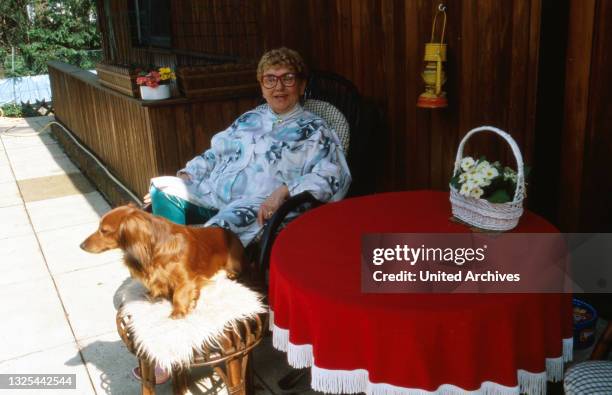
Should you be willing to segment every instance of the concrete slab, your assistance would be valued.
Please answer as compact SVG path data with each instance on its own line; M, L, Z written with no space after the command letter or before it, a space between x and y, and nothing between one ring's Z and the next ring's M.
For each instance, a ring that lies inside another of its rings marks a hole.
M32 117L26 118L24 119L29 126L38 129L43 127L50 122L55 120L56 119L52 116L41 116L37 117Z
M0 183L13 182L15 181L14 176L9 164L5 164L5 165L0 164Z
M34 280L48 278L49 274L37 241L33 233L28 235L8 238L0 240L0 251L2 251L0 262L0 272L3 274L0 277L0 286Z
M14 128L1 134L0 135L4 147L7 152L16 149L52 144L58 144L56 142L48 131L41 133L36 133L34 129L26 126L27 127Z
M32 234L33 232L27 213L24 206L22 204L18 205L10 206L0 208L0 240L11 237L14 237Z
M53 275L64 273L76 270L92 268L101 265L114 262L118 265L123 265L122 260L122 252L119 250L108 251L100 254L94 254L88 253L80 249L79 245L85 238L97 229L99 221L57 229L39 232L38 237L47 263Z
M78 194L84 194L96 191L89 181L80 173L73 173L69 174L62 174L54 176L28 179L18 181L19 188L24 201L27 202L37 201Z
M0 390L0 394L39 395L44 394L85 395L94 395L95 393L87 371L80 356L78 348L75 343L57 347L53 347L21 357L13 359L0 363L0 371L4 374L76 374L76 389L69 389L56 390L52 389L14 390Z
M5 285L0 288L0 298L3 302L0 306L0 317L3 317L3 323L0 327L0 339L2 339L2 351L0 355L0 362L38 352L54 347L73 343L74 339L63 310L55 288L50 278L46 278Z
M79 341L81 351L86 362L86 365L98 394L129 395L140 393L140 382L133 377L131 371L138 363L136 357L128 351L116 332ZM169 381L162 385L156 386L156 394L172 394L171 382Z
M129 276L127 268L117 262L91 268L62 274L54 276L63 302L70 319L77 340L89 338L115 332L116 328L116 311L114 294Z
M75 195L58 198L26 203L26 206L36 232L39 232L98 221L101 216L111 208L98 192L79 195Z
M13 181L7 182L0 182L0 207L5 207L17 205L21 205L22 201L21 196L17 183Z
M277 394L285 392L278 387L278 381L288 373L294 370L287 362L287 354L272 348L272 336L266 336L258 346L253 351L253 367L256 375L262 382L267 390ZM321 394L310 389L310 375L308 374L303 376L296 386L290 391L306 395Z
M74 165L68 157L64 153L64 155L49 158L42 156L30 158L29 160L23 160L15 161L11 160L11 164L16 180L21 180L33 178L53 176L64 174L79 172L78 168ZM13 151L7 148L8 152Z
M56 143L44 144L19 148L7 149L6 154L11 162L17 162L30 161L37 158L42 157L49 159L60 156L64 156L65 153L60 145Z

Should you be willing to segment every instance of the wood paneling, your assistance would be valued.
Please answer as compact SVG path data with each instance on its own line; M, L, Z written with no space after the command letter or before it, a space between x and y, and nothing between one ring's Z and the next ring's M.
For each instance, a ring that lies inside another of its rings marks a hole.
M63 124L97 155L114 175L138 196L142 196L148 191L150 178L161 175L172 175L194 156L209 147L211 137L217 132L226 129L239 113L255 106L259 99L252 97L238 97L215 101L178 99L166 100L158 103L146 102L123 95L100 85L95 75L72 66L58 62L49 62L49 72L56 119Z
M241 47L223 41L249 29L258 30L253 36L261 36L261 51L283 45L298 49L311 67L336 72L353 81L367 100L381 109L385 118L377 132L377 137L386 142L381 189L431 188L446 189L459 140L470 128L484 124L492 124L510 132L518 142L528 164L532 160L540 9L540 0L518 0L495 2L485 0L448 2L447 42L449 58L446 64L449 105L447 109L429 110L416 108L416 99L423 90L421 78L424 44L430 40L432 19L439 2L430 0L263 0L257 4L217 0L205 3L190 1L172 2L174 40L176 48L252 58L253 52L241 53ZM120 61L127 62L149 59L141 49L131 47L125 4L117 0L107 0L113 8L112 17ZM475 152L514 163L504 143L493 136L475 138L468 148L470 153ZM221 23L214 27L220 39L209 41L208 37L214 21L223 21L227 14L227 7L237 7L239 3L249 4L238 17L244 19L244 27ZM252 15L259 17L257 25L251 22ZM198 34L206 39L194 40Z
M560 186L561 194L559 217L563 229L570 231L608 232L612 230L612 168L609 163L612 156L612 78L609 73L612 66L612 57L609 53L609 49L612 44L612 2L598 0L571 1L569 35L566 71L564 121Z
M189 56L189 51L246 58L258 57L264 50L284 45L298 50L311 67L335 72L354 82L367 103L378 108L384 117L375 131L375 138L384 144L382 159L371 159L380 169L378 190L391 190L425 188L446 189L458 143L469 129L484 124L497 126L510 132L518 142L526 163L537 167L529 189L533 205L564 230L593 229L612 223L610 201L612 183L607 159L612 156L610 125L610 69L612 62L608 50L612 34L610 22L612 2L604 0L466 0L446 1L448 17L446 41L448 45L447 81L444 87L448 94L449 108L428 110L416 108L416 99L423 89L421 78L424 44L429 40L433 16L440 0L262 0L255 3L235 0L187 1L171 2L175 49L185 53L151 51L131 46L125 0L105 0L98 3L107 3L112 15L100 19L106 54L113 54L119 63L198 64L199 58ZM219 126L246 108L242 105L207 102L192 105L192 110ZM506 144L494 136L481 136L471 141L467 152L482 154L514 163ZM184 116L160 111L152 117L170 117L179 124L197 131L191 140L196 148L208 144L208 129ZM207 24L227 18L226 6L241 3L253 8L236 15L237 24ZM188 153L179 152L159 159L161 168L169 168ZM250 39L237 44L229 38L245 33ZM541 28L542 20L547 20L558 38ZM113 21L115 49L110 44L109 21ZM566 83L552 79L565 71ZM562 61L567 40L567 62ZM538 71L543 71L541 86Z
M448 2L447 40L450 60L446 63L449 105L448 109L428 110L416 108L416 99L423 89L421 78L424 45L430 39L433 16L439 2L430 0L282 1L265 0L264 17L282 24L266 31L266 48L284 45L298 49L312 67L338 72L354 82L365 97L374 101L385 113L388 129L376 131L387 141L383 189L427 188L446 189L458 141L469 129L484 124L492 124L508 131L516 138L528 164L532 160L534 125L534 104L536 95L540 4L538 0L520 0L493 2L487 0ZM471 151L494 157L500 157L509 163L515 163L504 143L492 136L482 136L471 142ZM308 15L306 18L276 18L278 14Z

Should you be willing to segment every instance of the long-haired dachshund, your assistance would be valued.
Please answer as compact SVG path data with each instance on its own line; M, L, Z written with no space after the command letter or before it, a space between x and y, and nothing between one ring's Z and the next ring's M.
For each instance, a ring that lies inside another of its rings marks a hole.
M148 290L152 299L163 297L169 299L173 306L171 318L182 318L194 309L200 296L200 290L214 274L223 269L231 276L237 276L242 268L244 251L239 239L230 231L217 227L200 228L177 225L163 218L152 215L131 205L115 208L102 217L98 230L88 237L80 246L84 250L93 253L100 253L111 249L120 248L124 253L124 261L133 278L140 280Z

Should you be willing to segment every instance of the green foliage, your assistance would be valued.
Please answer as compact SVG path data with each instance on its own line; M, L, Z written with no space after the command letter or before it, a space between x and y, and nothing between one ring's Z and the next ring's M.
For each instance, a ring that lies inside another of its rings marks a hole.
M4 15L1 21L7 24L0 29L0 56L8 76L17 76L43 74L47 72L46 62L50 60L60 60L87 69L93 68L99 59L100 55L100 36L97 30L95 13L96 9L94 0L2 0L0 7L0 14ZM15 72L9 72L12 68L11 51L11 45L17 49L18 55L15 59ZM28 16L28 5L31 12Z
M1 107L3 115L6 117L16 117L20 118L40 116L41 115L33 105L28 102L23 104L23 102L19 104L15 103L10 103L6 104Z

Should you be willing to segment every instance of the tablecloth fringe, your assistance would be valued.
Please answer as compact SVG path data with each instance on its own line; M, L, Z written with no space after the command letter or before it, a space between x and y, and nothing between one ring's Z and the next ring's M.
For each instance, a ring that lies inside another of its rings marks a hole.
M568 362L573 360L573 337L569 337L571 338L563 339L563 360L564 362Z
M520 369L518 371L518 380L521 393L532 395L546 395L547 389L547 372L533 373Z
M274 325L274 311L270 309L269 310L269 311L268 330L273 331L275 326Z
M289 331L285 329L277 327L272 324L272 339L273 347L279 350L284 352L288 352L289 336Z
M563 355L557 358L546 358L546 372L532 373L522 369L518 369L518 387L509 387L493 382L484 382L478 390L468 391L450 384L444 384L434 391L399 387L383 383L370 383L367 370L362 369L350 370L330 370L317 367L314 363L312 344L296 345L289 342L289 330L274 325L274 313L270 309L270 328L273 334L273 345L276 349L286 352L289 364L295 368L312 367L312 378L311 385L314 390L330 393L355 393L364 392L368 395L462 395L470 394L487 395L516 395L523 393L530 395L546 395L547 381L562 381L564 373L564 363L573 359L573 338L563 339Z
M563 380L564 372L564 360L563 356L558 358L546 358L546 368L547 380L553 382L558 382Z
M344 370L328 370L312 365L312 380L311 385L314 390L330 393L357 393L364 392L368 395L468 395L519 395L519 387L508 387L492 382L486 382L482 384L480 389L473 391L467 391L454 385L448 384L443 384L434 391L430 391L419 389L398 387L393 385L382 383L370 383L367 370L359 369L350 371Z
M288 347L287 357L288 363L292 366L296 368L304 368L309 367L313 365L313 352L312 345L308 344L302 345L295 345L289 342Z

